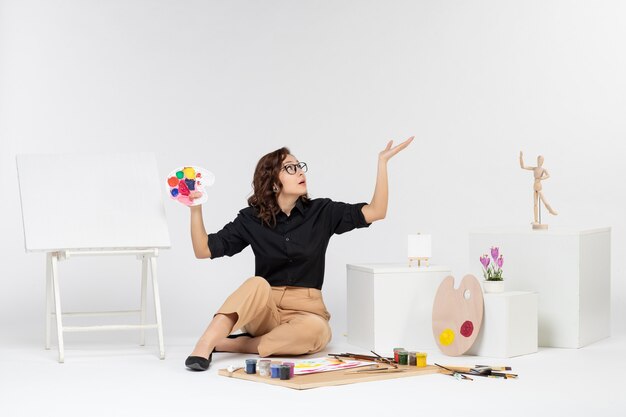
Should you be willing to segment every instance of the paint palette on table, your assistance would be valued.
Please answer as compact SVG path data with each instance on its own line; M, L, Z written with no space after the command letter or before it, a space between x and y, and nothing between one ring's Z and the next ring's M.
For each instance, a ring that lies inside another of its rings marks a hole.
M433 334L437 344L443 353L450 356L461 356L470 349L477 337L481 327L483 316L483 298L481 286L475 276L468 274L462 280L458 288L454 289L454 278L450 275L442 281L435 296L432 315L433 325L432 323Z
M173 200L176 200L187 206L194 206L202 204L208 200L207 192L205 188L212 185L215 180L215 176L209 171L205 169L193 166L185 166L171 172L168 176L166 182L168 193ZM195 191L200 192L201 196L193 200L188 196Z

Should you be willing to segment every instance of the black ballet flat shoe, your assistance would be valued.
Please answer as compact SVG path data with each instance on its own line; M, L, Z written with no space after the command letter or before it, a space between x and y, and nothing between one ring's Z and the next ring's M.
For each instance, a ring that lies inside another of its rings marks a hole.
M245 336L246 337L253 337L250 333L244 332L246 333L231 334L226 337L230 339L235 339L239 337Z
M189 356L185 362L185 366L189 369L193 371L205 371L208 369L212 359L212 352L208 358L209 359L197 356Z

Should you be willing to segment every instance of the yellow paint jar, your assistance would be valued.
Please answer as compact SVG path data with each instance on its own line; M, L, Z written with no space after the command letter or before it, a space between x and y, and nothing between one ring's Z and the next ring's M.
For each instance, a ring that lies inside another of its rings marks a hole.
M427 365L427 354L425 353L420 352L416 353L416 366L419 367L426 367Z

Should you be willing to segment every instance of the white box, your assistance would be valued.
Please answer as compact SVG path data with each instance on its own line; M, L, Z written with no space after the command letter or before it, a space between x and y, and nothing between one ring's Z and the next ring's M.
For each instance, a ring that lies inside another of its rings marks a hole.
M468 354L487 357L500 358L508 358L538 352L538 293L515 291L496 294L484 294L484 312L482 324L479 334Z
M534 291L539 293L539 346L578 348L610 336L610 274L611 228L583 230L554 230L534 231L530 230L520 231L490 231L470 233L470 268L478 276L482 276L479 258L493 246L498 246L504 258L503 274L506 290Z
M348 342L368 350L373 350L384 356L391 356L394 347L403 347L409 350L423 350L437 348L432 331L432 310L434 298L441 281L452 272L449 268L440 266L419 267L415 266L410 267L406 264L373 264L347 265L347 306Z

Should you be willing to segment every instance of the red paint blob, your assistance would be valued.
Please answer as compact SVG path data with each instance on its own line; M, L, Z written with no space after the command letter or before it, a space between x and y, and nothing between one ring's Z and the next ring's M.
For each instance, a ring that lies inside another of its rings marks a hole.
M460 331L461 335L465 337L469 337L472 335L474 328L473 323L470 321L465 321L462 325Z
M178 185L179 181L175 176L168 178L168 185L171 187L176 187Z
M184 196L188 196L190 193L189 189L186 184L184 180L180 180L179 184L179 188L180 194Z

